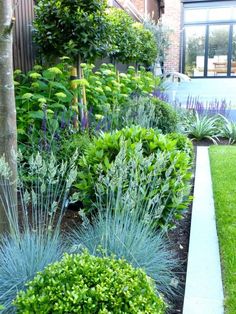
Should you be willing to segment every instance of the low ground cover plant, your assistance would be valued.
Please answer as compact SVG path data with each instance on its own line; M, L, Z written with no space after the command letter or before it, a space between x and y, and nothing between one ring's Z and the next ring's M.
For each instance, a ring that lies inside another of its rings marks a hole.
M234 146L212 146L210 149L210 157L211 169L213 184L214 201L215 203L217 228L219 239L222 268L225 300L225 313L230 314L234 314L236 311L236 292L235 288L236 282L235 270L236 266L236 257L235 253L236 239L236 227L235 223L236 219L236 213L235 209L236 199L235 195L236 173L235 169L236 147Z
M78 188L80 197L84 204L86 212L91 212L93 203L96 201L96 194L95 187L98 182L101 175L106 175L123 146L126 146L125 159L130 160L134 159L138 156L140 156L140 160L137 165L145 163L145 158L151 157L146 161L149 165L145 171L147 181L155 175L158 179L152 188L153 196L157 195L163 190L164 195L162 200L163 212L160 218L158 215L159 224L165 223L173 209L177 212L188 203L189 182L191 175L190 171L192 160L192 145L190 141L182 135L178 136L177 134L167 135L162 135L152 129L146 129L136 126L137 127L127 128L111 133L105 133L93 140L86 150L84 155L79 160L79 174L78 172L79 183L75 185ZM140 178L136 178L136 184L141 184ZM139 146L141 150L141 155L136 154ZM152 173L156 169L157 173ZM161 162L158 163L159 157Z
M19 313L50 313L54 312L61 313L147 313L154 313L161 314L165 312L165 304L161 296L156 293L154 283L141 269L135 269L122 259L117 260L112 257L97 257L89 255L86 251L79 255L65 255L62 260L47 267L43 272L39 273L28 285L28 289L24 292L19 293L15 303Z

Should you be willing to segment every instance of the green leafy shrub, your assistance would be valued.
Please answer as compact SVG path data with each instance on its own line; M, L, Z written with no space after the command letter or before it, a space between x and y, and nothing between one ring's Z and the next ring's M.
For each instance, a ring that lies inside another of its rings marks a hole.
M27 74L23 74L20 70L16 70L14 75L15 83L16 108L17 112L17 124L18 138L20 142L24 142L28 140L30 131L30 127L37 131L43 131L47 128L51 133L55 133L62 123L66 122L72 119L74 108L71 107L71 102L75 92L71 88L69 79L68 68L68 64L62 63L50 68L44 69L40 66L35 66L33 70L28 72ZM47 122L47 126L44 125L46 120Z
M134 67L130 66L127 71L127 73L118 73L113 64L102 64L98 71L93 72L93 65L82 64L85 78L87 81L86 92L86 96L88 104L88 108L91 108L93 113L97 113L103 115L111 113L113 109L120 110L123 105L125 108L128 101L128 97L135 95L137 96L148 95L152 93L155 87L160 83L159 79L155 78L151 72L147 72L142 66L136 73Z
M129 67L127 73L117 73L113 64L102 64L98 71L93 72L93 65L82 64L85 79L76 80L78 86L76 90L72 88L68 70L71 67L66 63L67 59L51 68L44 69L40 66L35 66L33 70L24 75L20 70L15 70L15 92L16 98L17 120L18 138L20 142L29 142L29 136L33 136L33 141L37 142L39 138L47 136L45 131L49 132L50 138L47 138L47 142L59 136L63 138L67 136L67 132L60 132L62 128L67 130L73 129L73 117L76 111L75 106L72 106L72 99L77 94L81 95L82 86L85 86L88 108L95 114L111 114L114 110L118 110L128 102L128 98L133 95L146 95L151 94L155 86L159 84L159 80L154 77L152 73L146 71L143 67L136 73L134 67Z
M167 136L163 135L152 129L145 129L137 126L135 127L127 128L111 133L104 133L99 138L95 138L85 151L85 154L80 158L79 163L80 168L78 176L79 182L76 186L79 190L81 199L86 207L87 211L91 210L92 203L96 200L95 193L95 186L98 181L101 174L106 174L120 151L122 146L126 145L126 159L132 159L135 155L135 149L138 144L141 143L142 153L144 157L150 156L152 153L163 152L169 153L166 165L160 172L160 178L163 179L161 186L166 188L166 191L171 191L172 197L168 196L168 201L166 206L170 208L175 204L174 200L176 196L177 191L184 189L191 176L189 169L191 166L191 153L189 140L185 137L185 142L184 149L179 149L177 144L181 140L171 139ZM165 177L170 178L170 182L166 185ZM157 161L154 157L153 164ZM149 170L149 173L152 169L151 165Z
M176 131L178 122L178 117L177 113L173 107L169 104L157 98L153 97L151 100L152 102L155 106L155 118L157 122L157 128L159 128L164 134L174 132Z
M186 152L192 159L193 157L193 146L191 142L187 138L186 140L186 135L179 133L177 133L173 132L175 133L170 133L166 134L166 136L168 139L173 140L176 142L176 147L178 150Z
M56 263L49 266L42 272L37 275L28 285L27 291L19 293L15 303L20 313L105 313L153 313L160 314L164 313L166 307L162 298L155 293L154 282L140 269L135 269L125 261L106 257L103 258L90 255L86 251L79 255L65 255L62 261Z

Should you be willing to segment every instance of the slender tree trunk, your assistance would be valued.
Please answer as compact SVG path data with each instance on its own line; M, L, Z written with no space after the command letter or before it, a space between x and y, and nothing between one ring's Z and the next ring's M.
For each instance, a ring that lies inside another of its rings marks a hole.
M12 171L12 175L9 186L7 187L9 192L8 194L11 198L10 204L12 204L14 209L17 210L17 198L16 181L17 171L15 155L16 157L16 115L14 91L13 76L12 44L12 29L14 20L12 14L12 4L11 0L0 0L0 156L5 154L6 160L9 164ZM9 231L9 225L2 202L0 202L0 234ZM0 189L1 196L3 197L2 190Z
M78 129L78 96L76 92L72 100L72 112L74 112L73 123L74 128L77 129ZM76 90L77 88L77 83L74 83L73 80L77 79L78 75L77 74L77 67L74 66L71 70L71 77L70 77L72 81L71 86L73 90Z
M82 96L79 100L79 101L82 106L80 109L80 115L81 125L81 129L83 130L88 128L88 114L86 96L86 90L84 85L82 88ZM79 80L84 78L83 70L81 67L82 59L81 61L81 56L79 53L77 61L77 70Z

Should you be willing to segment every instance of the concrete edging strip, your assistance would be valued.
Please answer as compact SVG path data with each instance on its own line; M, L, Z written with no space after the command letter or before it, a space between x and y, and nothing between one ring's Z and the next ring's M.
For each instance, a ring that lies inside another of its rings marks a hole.
M213 196L209 158L208 153L208 147L197 147L196 167L193 204L189 248L185 293L183 310L183 314L224 314L223 302L224 298L223 291L220 261L218 240L216 228L214 203Z

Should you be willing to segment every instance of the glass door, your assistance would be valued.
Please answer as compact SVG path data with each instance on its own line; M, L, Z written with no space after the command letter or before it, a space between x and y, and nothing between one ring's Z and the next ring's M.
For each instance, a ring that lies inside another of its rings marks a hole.
M206 26L189 26L185 28L185 67L184 71L187 75L192 77L197 76L204 76L205 53L205 46Z
M207 57L207 76L209 77L214 76L212 77L221 76L227 76L228 72L228 66L229 58L228 60L229 50L229 35L230 25L209 25L208 34Z

